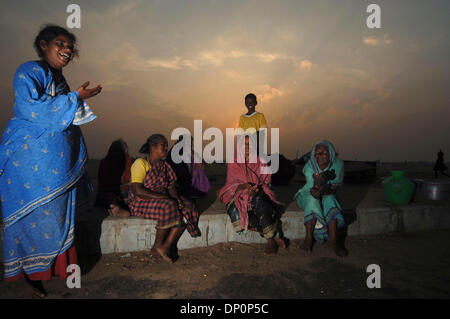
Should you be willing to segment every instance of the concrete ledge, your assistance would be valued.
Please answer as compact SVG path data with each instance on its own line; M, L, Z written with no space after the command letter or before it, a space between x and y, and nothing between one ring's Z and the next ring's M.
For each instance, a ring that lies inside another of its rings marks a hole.
M348 236L359 235L367 235L394 232L407 232L450 228L450 202L430 203L414 203L403 206L390 205L385 200L381 190L375 188L369 190L364 198L354 211L344 212L345 220L351 219L346 213L355 215L348 225L347 232ZM99 237L100 249L101 254L137 251L150 249L154 242L156 222L135 217L127 218L121 218L108 216L101 223L101 233ZM250 243L266 243L265 239L255 232L249 232L240 235L235 232L223 205L216 200L200 217L199 226L203 236L193 239L186 231L181 237L178 245L180 249L210 246L219 243L233 242ZM299 210L293 201L287 208L281 219L283 232L288 239L299 239L304 238L305 234L303 211ZM79 227L86 229L86 225L79 221ZM87 232L83 231L83 237Z
M359 235L368 235L392 232L408 232L450 228L450 202L417 202L402 206L391 205L385 201L382 190L371 186L360 202L356 205L356 209L344 210L344 216L348 225L347 232L348 236ZM117 253L147 250L153 245L155 238L155 221L142 219L137 217L123 218L109 216L105 210L96 208L77 216L75 234L77 249L80 253L98 254ZM186 231L181 237L179 243L179 249L211 246L220 243L232 242L251 243L266 243L265 239L255 232L249 232L239 235L235 232L223 204L216 200L211 200L203 210L199 222L199 227L202 233L202 237L192 238ZM303 211L299 210L295 202L290 202L281 218L283 232L288 239L300 239L305 237L305 228L303 224ZM3 261L3 225L0 224L0 261ZM292 198L291 193L287 198Z
M359 234L363 235L376 234L391 232L408 232L450 228L450 202L413 202L407 205L401 206L389 204L384 199L382 190L378 189L370 189L364 201L357 207L356 211L358 218L359 230Z
M101 225L100 247L102 254L117 252L127 252L143 250L147 250L151 248L154 242L156 221L143 219L138 217L122 218L110 216L104 219ZM206 212L201 215L199 221L199 227L202 234L200 237L192 238L187 231L183 233L178 245L179 249L183 249L208 246L228 242L255 243L266 243L265 239L255 232L247 232L244 234L237 234L234 230L229 217L225 212L215 211L217 212ZM304 237L303 214L299 211L286 211L281 218L283 232L287 238L294 239Z

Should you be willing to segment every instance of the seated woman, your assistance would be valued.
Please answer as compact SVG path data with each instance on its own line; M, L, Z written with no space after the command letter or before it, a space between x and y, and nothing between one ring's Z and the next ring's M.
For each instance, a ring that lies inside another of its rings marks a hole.
M261 174L261 168L266 166L256 155L256 163L249 162L249 139L247 135L245 138L245 162L240 163L236 160L238 156L235 156L235 162L228 163L226 184L219 192L219 199L226 205L228 214L236 232L240 233L246 230L250 230L259 232L261 236L268 240L267 248L265 250L265 255L277 253L278 248L285 248L287 239L283 237L280 227L279 214L281 203L276 200L275 194L271 189L271 174Z
M174 159L172 159L172 150L174 146L185 141L181 135L177 142L169 151L169 156L167 157L167 161L174 171L177 177L177 188L178 194L193 202L207 195L210 187L210 184L205 172L205 167L204 163L194 163L194 157L195 153L193 149L192 136L191 139L191 146L189 154L190 162L186 164L183 160L181 163L175 163ZM183 152L179 154L183 157Z
M340 205L335 196L338 186L342 184L344 175L344 162L340 159L336 157L336 153L334 147L329 141L324 140L316 143L312 149L310 158L303 169L303 173L306 178L306 184L295 195L298 206L304 210L304 223L306 227L306 237L300 248L308 251L312 251L313 243L313 237L317 242L322 243L327 239L331 247L337 256L347 256L348 252L342 244L338 244L337 237L338 228L343 227L345 223L342 214L342 210Z
M140 149L140 153L146 154L146 158L138 158L133 164L131 168L131 187L127 201L132 216L137 216L149 219L157 220L155 241L151 251L153 255L160 255L166 262L172 262L178 258L177 253L177 243L186 227L191 237L196 237L200 236L200 231L198 227L198 213L194 205L189 201L183 197L178 195L175 186L176 180L176 176L173 170L164 159L166 158L168 145L167 139L162 134L154 134L148 138L146 142Z
M98 171L98 188L96 201L96 205L105 207L112 216L126 217L130 215L128 208L124 201L127 195L130 186L131 168L131 159L128 153L128 148L126 143L121 139L119 139L112 142L112 143L105 158L101 160Z

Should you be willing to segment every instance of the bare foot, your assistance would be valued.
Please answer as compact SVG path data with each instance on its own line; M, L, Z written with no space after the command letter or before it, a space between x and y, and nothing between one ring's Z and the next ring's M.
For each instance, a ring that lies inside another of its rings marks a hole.
M341 246L338 246L336 251L335 251L337 256L340 257L347 257L348 255L348 251L345 247Z
M344 257L348 256L348 250L344 247L340 245L336 244L338 243L329 242L329 247L335 252L336 256L340 257Z
M278 248L285 249L287 247L286 243L286 239L284 238L274 238L275 241L278 247Z
M161 247L157 247L156 250L165 261L169 263L173 263L173 260L167 255L167 251L165 250Z
M300 248L306 251L312 252L313 242L313 241L309 239L305 239L301 245L300 244Z
M155 258L159 259L163 258L161 256L156 249L156 247L152 247L150 251L150 254L154 256Z
M267 255L276 254L278 249L278 246L276 242L273 238L269 239L268 240L267 246L264 252L264 255Z
M170 256L173 261L174 262L178 260L179 259L178 248L172 246L170 250Z
M47 294L43 286L42 281L37 281L31 280L27 277L26 276L26 281L28 285L27 287L26 298L35 299L41 299L46 298Z
M109 207L108 211L110 215L125 218L123 217L128 217L130 216L130 212L127 210L120 208L120 206L114 204L110 204L110 209Z

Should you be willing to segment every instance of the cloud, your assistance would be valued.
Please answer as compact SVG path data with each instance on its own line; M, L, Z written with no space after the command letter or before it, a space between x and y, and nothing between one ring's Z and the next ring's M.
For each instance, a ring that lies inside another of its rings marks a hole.
M308 60L305 59L300 62L300 69L303 70L307 71L311 70L312 64L312 62Z
M215 66L219 66L223 65L226 58L227 58L227 54L222 51L204 51L206 52L201 52L198 59L196 59L200 62L201 61L207 62Z
M255 57L259 59L259 60L263 62L268 63L272 62L280 58L280 56L279 54L264 53L260 53L255 55ZM249 57L252 57L250 54Z
M130 42L125 42L106 56L103 56L99 62L104 65L109 65L114 64L125 70L143 71L157 68L161 68L173 70L180 70L187 69L198 70L202 67L221 67L232 61L245 59L259 62L267 64L278 60L300 65L301 70L311 70L312 63L308 60L303 60L298 62L299 58L293 56L289 56L278 53L264 52L251 52L235 49L229 51L219 50L210 50L202 51L193 54L188 52L183 56L179 55L160 57L151 57L149 58L143 57L140 51L135 45Z
M112 67L114 65L119 67L124 70L131 71L144 71L156 68L162 68L174 70L179 70L185 68L189 68L193 69L196 68L196 63L188 59L183 58L179 56L175 56L166 58L154 57L156 58L146 58L142 56L138 49L131 42L127 42L98 61L100 64Z
M376 36L363 36L363 40L362 40L365 45L370 46L389 45L393 42L392 41L386 33L384 36L379 38Z
M279 53L263 52L251 52L239 50L234 49L230 51L217 50L213 51L207 51L201 52L198 56L198 58L194 58L196 64L200 64L206 62L215 66L221 66L225 64L228 60L232 60L247 59L254 60L265 63L269 63L273 62L277 60L286 60L291 58Z
M266 84L259 90L257 91L262 92L257 95L260 96L260 101L266 102L270 101L273 97L277 96L281 96L283 95L283 91L280 91L282 90L269 86L271 85Z
M107 11L106 12L102 12L102 14L105 14L111 17L121 17L123 14L133 12L131 11L137 10L137 7L142 4L142 0L129 0L125 2L120 2L109 7Z
M143 63L142 63L144 67L146 66L150 68L163 68L175 70L179 70L187 68L192 69L197 69L198 67L196 62L194 61L177 56L174 57L165 59L161 58L149 59L145 60L144 58Z

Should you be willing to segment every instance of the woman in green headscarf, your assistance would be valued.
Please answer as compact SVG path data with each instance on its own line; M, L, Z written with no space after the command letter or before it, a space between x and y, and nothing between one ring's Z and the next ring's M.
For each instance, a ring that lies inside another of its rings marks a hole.
M306 178L306 184L294 195L298 206L304 210L304 222L306 229L306 237L301 247L302 249L312 251L313 241L313 237L317 242L322 243L327 240L337 256L346 256L348 252L343 245L338 244L337 237L337 230L344 226L345 222L342 213L342 209L335 196L338 186L342 184L344 175L344 162L340 159L336 157L336 153L333 145L328 141L324 140L316 143L313 147L311 153L311 157L304 167L303 172Z

